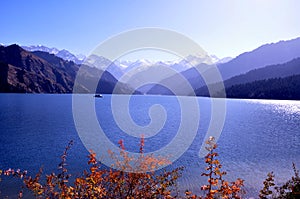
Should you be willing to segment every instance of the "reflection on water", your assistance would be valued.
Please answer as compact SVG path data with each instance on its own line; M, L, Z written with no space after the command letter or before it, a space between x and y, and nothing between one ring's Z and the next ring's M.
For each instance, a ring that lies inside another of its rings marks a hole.
M274 110L274 113L291 114L300 114L300 101L284 100L251 100L247 99L246 102L251 103L257 104L261 104L265 105L265 108Z
M223 168L228 171L227 180L233 180L239 177L245 180L248 196L257 196L258 190L262 187L262 183L268 172L274 171L277 183L282 183L292 176L292 161L300 168L300 101L259 100L235 100L228 99L225 125L218 143L218 150ZM23 168L34 174L42 164L46 173L56 170L60 155L69 140L74 140L74 145L70 151L68 162L71 172L77 175L86 167L86 157L88 153L81 141L75 129L72 113L72 102L71 95L30 95L0 94L0 128L1 132L0 141L0 168ZM130 113L133 121L140 125L146 125L151 121L147 111L152 104L161 104L166 110L167 118L164 128L154 136L146 139L145 143L146 151L150 152L161 148L173 140L180 123L180 110L176 97L152 96L133 96L130 102ZM198 98L200 109L200 120L197 134L191 146L180 158L169 167L185 166L184 176L180 180L180 186L181 190L190 189L200 193L200 186L207 182L201 175L205 166L203 159L198 158L198 154L210 121L210 98ZM120 129L114 122L110 106L110 96L105 94L104 98L95 100L95 106L98 119L108 138L117 145L118 139L123 139L129 151L136 151L140 139L129 136ZM10 190L4 183L0 183L0 190ZM189 120L193 120L192 114Z

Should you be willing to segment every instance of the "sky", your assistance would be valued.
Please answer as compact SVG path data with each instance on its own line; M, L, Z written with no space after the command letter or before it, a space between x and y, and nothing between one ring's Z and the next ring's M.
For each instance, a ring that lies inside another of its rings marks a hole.
M252 50L264 44L300 37L300 0L294 0L170 0L87 0L50 0L46 1L34 0L11 0L7 1L0 1L1 16L0 25L0 43L7 45L15 43L22 45L43 45L60 49L66 49L73 53L88 55L98 44L115 35L131 29L147 27L154 27L172 30L185 35L195 41L207 52L221 58L229 56L234 57L244 52Z

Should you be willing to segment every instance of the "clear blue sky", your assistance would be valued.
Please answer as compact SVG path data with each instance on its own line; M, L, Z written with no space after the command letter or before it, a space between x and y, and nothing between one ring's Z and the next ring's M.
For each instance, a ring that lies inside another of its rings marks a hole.
M214 54L220 57L235 56L243 52L252 50L262 44L300 37L300 0L294 0L180 0L109 0L105 1L97 0L76 0L50 0L46 1L36 0L2 0L0 4L1 13L0 28L0 43L7 44L17 43L21 45L30 45L40 44L61 49L66 49L72 52L87 54L102 41L111 36L130 29L145 27L158 27L170 29L186 35L195 41L210 54Z

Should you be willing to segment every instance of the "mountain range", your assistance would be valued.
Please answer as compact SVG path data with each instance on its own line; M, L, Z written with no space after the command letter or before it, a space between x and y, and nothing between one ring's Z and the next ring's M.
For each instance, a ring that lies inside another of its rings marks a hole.
M15 44L8 46L0 46L0 75L1 79L0 83L0 91L3 92L32 93L72 93L76 75L80 82L77 86L76 91L83 93L112 93L115 86L118 81L113 75L106 71L103 71L97 68L85 65L78 65L72 61L68 61L48 52L38 51L31 52L27 51ZM130 93L135 91L125 84L119 83L118 90L114 91L117 93ZM78 73L80 67L81 71L82 72ZM98 82L99 76L101 78Z
M274 84L275 81L280 81L281 83L287 80L288 81L290 80L289 77L295 76L297 77L292 79L294 80L292 81L299 80L298 75L300 75L300 57L292 60L286 63L266 66L262 68L252 70L244 74L238 75L231 78L222 82L215 83L210 85L210 87L213 93L209 93L208 90L207 85L203 85L201 88L195 89L196 95L203 96L207 96L214 95L216 98L221 91L213 88L221 87L218 84L222 83L224 86L226 91L227 97L236 98L243 98L238 94L245 93L248 88L248 99L254 97L251 93L256 92L257 83L260 82L266 85L271 82L276 90L279 85ZM300 90L292 84L289 86L294 89L296 93L300 94ZM269 89L269 85L261 88L260 89L262 92L264 89L264 93L267 93ZM282 96L277 95L276 99L282 99ZM286 90L291 90L289 89L281 90L282 94ZM253 87L251 91L250 89L253 82ZM240 92L237 92L237 88L241 90ZM261 94L259 98L266 95ZM292 96L286 99L294 98ZM285 85L290 85L284 82ZM244 99L246 94L243 94ZM248 85L245 88L244 85ZM271 96L266 98L272 98ZM272 80L269 82L267 81Z
M292 99L298 99L300 90L292 85L298 85L297 81L300 81L300 38L290 40L267 44L260 46L252 51L243 53L235 58L229 58L219 59L214 56L209 56L210 62L206 62L206 57L200 57L196 55L191 55L181 60L153 62L147 60L127 61L111 61L103 57L97 55L83 56L78 57L66 50L60 50L39 45L37 46L21 47L15 44L8 46L0 46L0 92L23 92L46 93L68 93L72 92L76 75L80 68L83 73L79 74L81 82L77 91L91 93L95 92L108 93L112 93L115 86L119 81L117 92L126 94L135 92L136 94L185 95L191 95L219 97L220 91L216 89L223 82L228 97ZM223 80L219 83L212 72L215 67L209 64L213 61L217 67ZM141 86L144 80L154 78L155 81L144 86ZM91 87L97 83L99 76L102 76L96 90ZM204 76L209 77L207 82L204 81ZM192 67L191 63L197 63L195 67ZM212 89L208 92L207 85ZM264 87L258 87L259 84L264 85ZM277 94L272 95L270 90ZM293 84L288 88L289 84Z
M31 52L38 51L49 52L47 53L52 54L56 55L56 56L68 61L72 61L77 64L81 64L86 57L85 58L85 55L78 54L80 55L75 55L68 51L64 49L63 50L59 50L56 48L51 48L41 45L33 45L29 46L20 46L24 49Z
M237 75L245 73L251 70L257 69L269 65L281 64L292 60L292 59L300 57L300 37L298 38L286 41L280 41L276 43L272 43L263 45L257 48L252 51L243 53L230 61L219 65L217 65L224 80L228 79Z
M178 72L180 72L191 68L191 63L196 62L200 63L206 60L203 59L209 59L209 61L218 64L225 63L231 60L231 57L219 58L215 55L212 55L208 57L202 57L198 55L190 55L181 61L180 59L173 61L161 61L155 62L144 59L133 61L129 61L125 60L119 61L117 60L113 62L101 56L98 56L93 54L89 56L81 55L83 54L76 55L64 49L60 50L54 47L50 48L42 45L32 45L30 46L20 46L24 49L31 52L38 51L49 52L47 53L53 54L65 60L74 62L77 64L81 64L85 61L89 65L91 65L100 69L109 71L112 74L119 79L123 75L130 70L134 68L142 68L140 67L146 68L150 67L154 65L161 65L169 67L173 69ZM110 66L107 68L105 67Z
M230 87L239 85L238 88L243 89L242 84L247 84L249 88L249 83L262 80L274 79L270 82L278 81L282 82L289 79L288 77L300 74L300 38L296 38L296 39L269 44L264 45L250 52L244 53L225 63L216 64L223 79L223 82L217 82L213 74L208 66L203 66L199 65L167 78L162 81L161 84L171 83L176 85L178 95L191 95L204 96L223 97L220 90L220 83L224 84L226 93L230 93L227 97L233 97L237 98L241 97L237 91L237 89L232 89L229 91ZM146 93L151 94L162 94L169 95L174 93L160 85L155 85ZM191 92L183 81L179 81L179 76L183 76L193 88L193 92ZM258 95L251 95L252 90L248 90L249 95L243 95L243 97L248 96L248 98L254 98ZM268 98L272 98L275 96L267 95L260 95ZM208 77L209 82L204 81L203 76ZM300 89L293 87L296 91L296 93L300 93ZM208 92L207 83L210 87L210 93ZM278 94L276 99L283 99ZM294 99L293 94L287 99ZM201 74L197 71L205 71ZM293 78L293 80L297 79L298 78ZM206 67L206 70L202 69ZM266 85L269 82L265 82Z

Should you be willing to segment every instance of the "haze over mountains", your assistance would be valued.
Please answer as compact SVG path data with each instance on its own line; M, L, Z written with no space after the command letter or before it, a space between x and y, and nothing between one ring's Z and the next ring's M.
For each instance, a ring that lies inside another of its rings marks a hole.
M64 49L63 50L59 50L53 47L51 48L41 45L32 45L30 46L20 46L24 49L31 52L38 51L49 52L47 53L53 54L65 60L74 62L77 64L82 64L84 61L88 64L103 70L107 70L119 79L125 73L132 69L141 67L145 68L150 67L154 65L161 65L170 67L179 72L186 70L192 67L190 63L195 62L201 63L205 60L201 57L197 55L192 55L188 56L184 61L179 59L174 61L161 61L155 62L144 59L133 61L117 61L113 62L101 56L93 55L93 54L87 57L81 54L79 55L75 55L68 51ZM228 62L233 58L229 57L221 58L221 59L214 55L212 55L208 58L206 57L205 59L209 59L209 61L218 64Z
M39 46L21 47L17 45L6 46L0 46L0 92L23 92L46 93L68 93L72 92L77 71L82 67L84 72L81 76L84 81L80 86L80 91L93 93L91 85L96 84L97 78L102 77L95 92L108 93L112 93L117 81L122 80L117 92L125 94L132 93L134 89L136 93L168 95L173 94L170 88L176 89L176 95L191 95L219 97L220 90L214 89L219 83L212 71L214 67L208 63L214 62L222 77L226 92L229 97L290 99L298 99L300 91L295 85L298 85L300 70L300 38L296 38L288 41L281 41L276 43L266 44L250 52L245 52L233 59L230 58L220 59L214 56L209 57L210 62L205 60L209 58L205 56L202 57L191 55L182 60L153 62L147 60L127 61L117 61L113 62L103 57L95 55L91 55L84 60L84 56L78 57L65 50L60 50L43 46ZM149 84L143 87L139 86L147 79L155 79L154 84ZM208 93L207 84L211 85L212 90ZM203 76L208 77L209 81L205 82ZM196 67L192 67L191 63L198 63ZM258 87L259 83L266 86ZM131 71L135 72L130 76Z

